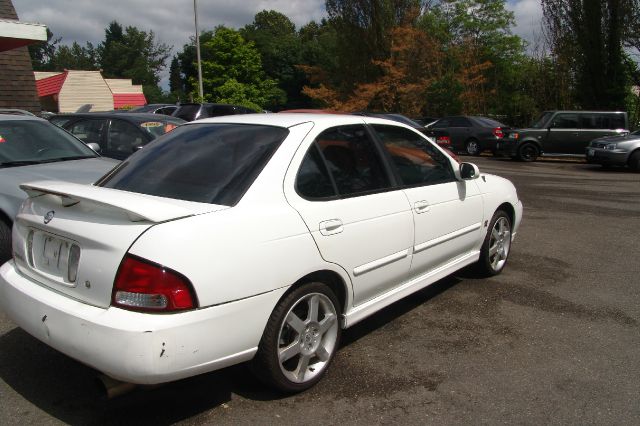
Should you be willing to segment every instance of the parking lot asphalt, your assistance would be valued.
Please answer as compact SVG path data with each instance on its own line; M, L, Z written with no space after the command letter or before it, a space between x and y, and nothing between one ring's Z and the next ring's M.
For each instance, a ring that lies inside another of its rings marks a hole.
M422 424L640 424L640 175L622 170L609 171L575 161L545 161L522 163L502 159L460 157L464 161L474 161L483 171L512 179L525 206L524 219L503 274L489 279L478 279L465 270L391 306L344 332L342 346L327 376L316 387L300 395L283 396L264 388L242 365L151 389L138 390L113 400L104 400L96 382L96 372L47 347L21 330L0 311L0 424L305 424L360 424L383 423Z

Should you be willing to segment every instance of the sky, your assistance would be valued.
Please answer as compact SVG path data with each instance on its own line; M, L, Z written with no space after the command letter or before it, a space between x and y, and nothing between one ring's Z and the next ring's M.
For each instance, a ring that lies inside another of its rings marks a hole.
M193 0L12 0L21 21L46 24L56 37L62 37L62 44L71 44L74 40L83 45L88 41L96 45L104 39L104 29L112 21L117 21L124 26L135 26L142 30L153 30L158 41L174 47L174 52L179 51L194 33ZM219 25L223 25L234 28L239 28L251 23L256 13L265 10L276 10L286 15L299 27L313 20L319 21L325 15L324 0L197 0L200 29L212 29ZM514 12L516 24L512 31L532 44L535 39L535 34L540 32L541 9L540 0L507 0L507 8ZM166 90L167 80L166 69L161 84Z

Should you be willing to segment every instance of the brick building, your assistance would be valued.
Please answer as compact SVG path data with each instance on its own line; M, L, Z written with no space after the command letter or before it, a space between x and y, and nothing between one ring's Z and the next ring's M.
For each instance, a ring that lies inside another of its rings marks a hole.
M36 89L36 85L27 45L35 42L47 40L46 26L37 24L24 23L20 22L11 0L0 0L0 108L17 108L27 110L36 113L40 112L41 108Z

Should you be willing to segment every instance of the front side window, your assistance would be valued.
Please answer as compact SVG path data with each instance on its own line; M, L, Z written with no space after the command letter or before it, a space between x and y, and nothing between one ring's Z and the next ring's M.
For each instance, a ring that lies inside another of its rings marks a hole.
M393 126L372 125L390 156L400 178L404 186L413 186L438 184L455 180L450 162L446 156L428 141L410 130Z
M215 124L211 123L181 126L133 155L97 185L121 190L189 201L234 206L252 184L289 132L286 128L261 125L227 124Z
M68 129L68 131L81 140L86 143L95 143L101 145L103 133L106 126L106 120L102 119L82 119L72 124Z
M116 120L112 120L109 128L106 151L114 153L121 153L126 156L130 155L132 153L138 148L144 145L147 141L142 135L140 131L133 125L122 120Z
M562 113L556 115L553 119L551 127L559 129L575 129L579 128L578 121L578 115L574 113Z
M363 125L351 125L332 128L325 131L317 137L316 143L320 150L340 196L348 196L384 190L391 186L389 179L373 141L368 136L366 130Z

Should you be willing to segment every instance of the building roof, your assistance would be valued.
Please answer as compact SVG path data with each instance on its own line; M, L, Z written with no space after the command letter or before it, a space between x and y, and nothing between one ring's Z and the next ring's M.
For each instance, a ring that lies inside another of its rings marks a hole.
M48 74L52 74L51 76L38 79L36 76L36 85L39 97L49 96L50 95L59 94L66 79L68 72L66 71L62 73L45 73Z
M146 99L143 93L114 93L113 96L115 109L121 108L127 106L139 106L146 105Z
M47 28L45 25L32 23L25 23L12 19L0 19L0 52L9 50L28 45L35 42L42 41L47 41Z

